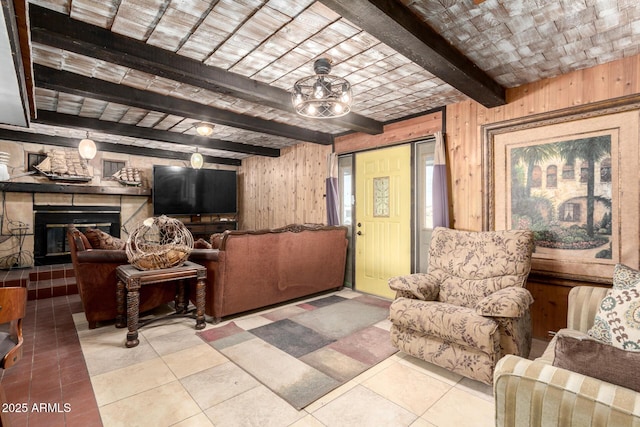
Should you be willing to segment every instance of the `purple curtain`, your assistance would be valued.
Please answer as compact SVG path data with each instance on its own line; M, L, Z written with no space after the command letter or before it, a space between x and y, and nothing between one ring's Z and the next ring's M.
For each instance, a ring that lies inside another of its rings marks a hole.
M449 213L448 190L447 170L446 159L446 149L442 132L439 131L435 133L435 148L434 157L433 180L433 227L449 227Z
M327 155L327 167L326 190L327 225L340 225L339 210L339 203L338 180L337 176L338 158L334 152Z

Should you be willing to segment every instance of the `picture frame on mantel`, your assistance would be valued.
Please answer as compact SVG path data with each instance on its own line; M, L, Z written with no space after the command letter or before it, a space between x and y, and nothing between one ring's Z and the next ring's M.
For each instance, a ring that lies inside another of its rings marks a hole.
M615 264L621 263L636 269L640 267L640 184L639 180L640 158L640 95L626 97L482 126L484 192L483 197L483 229L488 230L527 229L534 231L535 247L532 259L532 273L552 277L611 284Z

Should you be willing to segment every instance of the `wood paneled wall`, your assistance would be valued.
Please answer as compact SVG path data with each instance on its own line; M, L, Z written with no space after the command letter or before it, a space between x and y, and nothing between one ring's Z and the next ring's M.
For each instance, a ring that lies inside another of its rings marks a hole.
M392 123L384 126L382 134L376 135L370 135L362 133L355 133L335 138L335 152L339 154L348 153L377 148L396 144L405 141L409 141L434 134L437 131L442 130L442 110L432 113L399 122Z
M249 229L275 228L295 223L326 223L325 183L327 167L327 155L332 152L332 146L305 143L283 149L279 158L271 158L255 156L243 160L239 173L239 204L240 217L239 229Z
M239 229L256 229L280 227L294 223L326 223L325 181L327 172L326 158L329 153L333 152L334 147L307 143L283 149L280 158L270 158L255 156L245 159L239 171ZM385 126L383 135L369 135L358 133L336 138L335 144L335 153L345 153L386 146L430 135L442 128L442 110L423 116Z
M640 55L507 90L507 105L489 109L471 101L448 106L446 112L446 130L448 149L448 161L451 166L452 208L453 228L469 230L481 230L483 225L482 213L483 195L482 164L482 126L507 120L564 109L595 102L608 100L628 95L640 93ZM536 300L531 307L534 338L549 339L548 331L557 331L566 326L567 296L573 286L598 284L548 278L530 277L527 286Z
M507 90L507 105L488 109L473 101L446 106L446 141L451 183L452 226L457 229L482 230L482 216L483 194L482 160L483 151L481 134L483 125L615 98L640 92L640 55ZM279 159L253 157L243 161L241 172L241 228L277 227L296 222L326 222L324 182L326 170L326 155L331 152L331 147L308 144L302 144L285 150ZM335 152L342 153L360 151L417 139L441 129L443 115L439 112L385 126L385 132L380 135L351 134L336 139ZM573 281L553 282L546 279L540 280L531 279L527 286L535 296L536 301L531 308L536 338L547 338L547 331L555 331L566 325L566 297L571 287L582 284Z
M475 230L482 230L482 204L483 198L481 125L557 110L633 94L640 93L640 55L553 78L544 80L507 90L507 99L508 103L504 106L487 109L473 101L446 106L446 132L452 183L453 227L458 229Z
M507 90L507 105L488 109L473 101L469 101L451 105L446 107L446 139L451 177L452 226L459 229L482 230L482 208L483 198L481 126L487 124L609 99L640 92L640 55ZM324 194L324 182L326 171L326 155L331 152L332 147L313 144L302 144L282 150L282 157L275 158L252 157L244 160L240 173L240 228L280 227L289 223L326 222L326 212ZM441 128L442 112L430 114L387 125L381 135L352 134L336 138L335 153L352 152L390 145L432 134Z

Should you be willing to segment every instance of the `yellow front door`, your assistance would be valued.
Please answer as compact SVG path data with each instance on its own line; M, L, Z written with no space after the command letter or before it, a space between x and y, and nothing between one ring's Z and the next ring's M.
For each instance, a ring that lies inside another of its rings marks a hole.
M356 154L356 201L355 208L356 252L355 267L356 271L355 288L359 291L391 298L396 294L388 288L388 279L393 276L410 274L411 265L411 146L407 144L399 146Z

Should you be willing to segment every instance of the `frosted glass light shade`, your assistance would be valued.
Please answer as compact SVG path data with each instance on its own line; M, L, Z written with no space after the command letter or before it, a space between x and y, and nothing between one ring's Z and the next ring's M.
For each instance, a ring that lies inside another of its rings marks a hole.
M198 135L203 136L210 136L213 132L213 125L209 123L204 122L200 122L196 124L195 128Z
M78 148L80 156L85 159L89 160L94 158L97 152L96 146L93 140L86 138L80 141Z
M196 152L191 155L190 161L192 168L197 169L199 169L203 167L204 161L202 154Z

